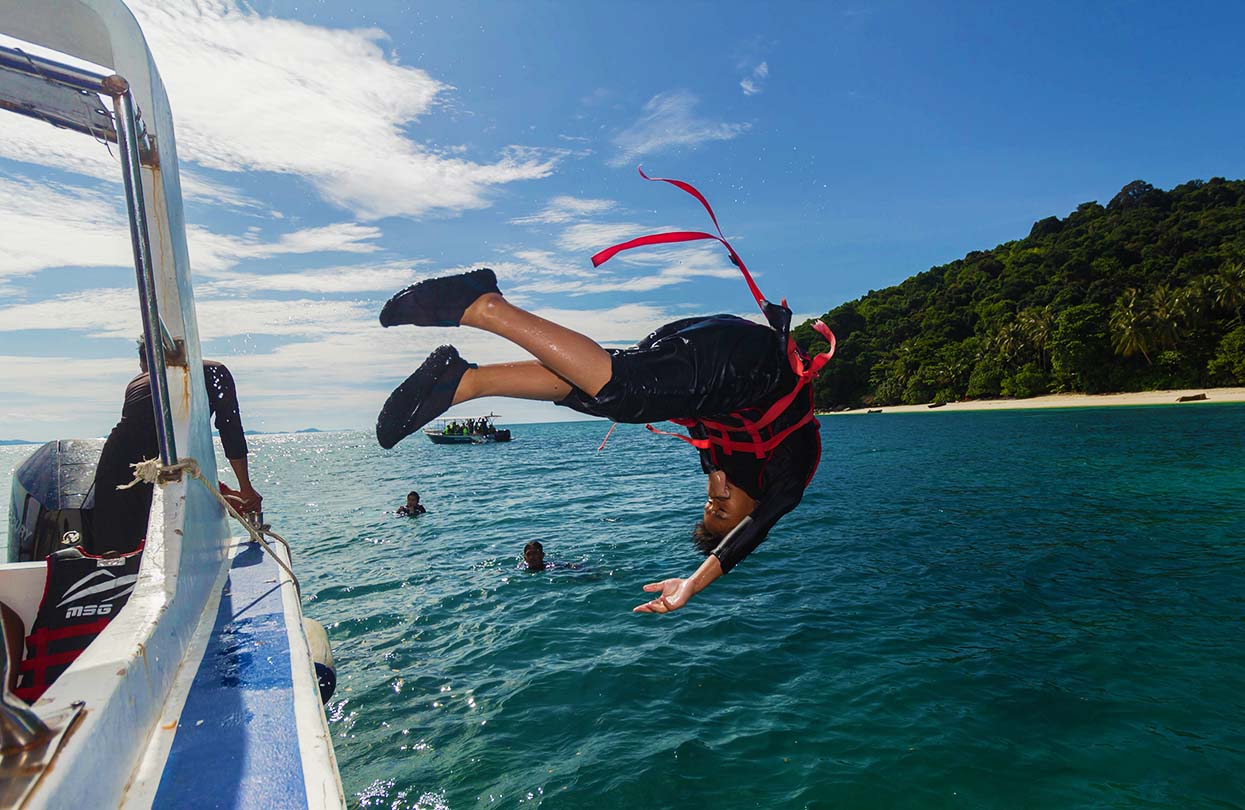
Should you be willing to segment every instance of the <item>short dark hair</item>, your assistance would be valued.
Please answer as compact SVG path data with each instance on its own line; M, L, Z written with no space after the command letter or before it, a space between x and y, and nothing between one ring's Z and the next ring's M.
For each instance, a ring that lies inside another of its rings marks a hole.
M416 491L412 491L410 492L409 492L407 497L409 498L413 496L418 500L420 497L418 492Z
M524 553L531 549L539 550L543 552L543 548L542 544L538 541L531 541L524 546Z
M712 553L717 547L721 541L722 537L712 532L706 525L703 520L697 522L693 528L691 537L693 542L700 551L706 556Z

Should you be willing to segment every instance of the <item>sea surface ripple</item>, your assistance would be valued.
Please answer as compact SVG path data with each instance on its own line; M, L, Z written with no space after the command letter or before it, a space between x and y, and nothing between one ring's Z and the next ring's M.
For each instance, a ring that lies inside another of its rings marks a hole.
M823 417L823 464L803 503L750 558L675 615L632 615L646 582L690 573L700 561L687 536L704 497L704 477L686 445L621 425L603 452L595 451L608 425L599 422L516 426L509 445L437 447L419 435L386 452L366 432L254 436L252 468L269 519L293 544L307 613L329 627L340 683L327 710L347 797L363 808L664 808L668 807L883 808L1245 807L1245 405ZM579 566L531 574L519 568L522 547L540 540L551 559ZM393 514L409 489L418 489L429 514L410 520Z

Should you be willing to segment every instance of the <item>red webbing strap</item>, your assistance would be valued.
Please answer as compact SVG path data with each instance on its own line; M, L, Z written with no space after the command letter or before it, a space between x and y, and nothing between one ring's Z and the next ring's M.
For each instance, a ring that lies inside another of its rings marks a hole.
M594 267L598 267L620 252L641 246L711 239L718 241L727 249L730 259L740 270L753 296L763 313L766 300L742 260L724 236L714 212L706 198L692 185L683 181L665 178L653 178L646 175L641 168L637 170L645 180L668 183L696 198L706 210L714 224L718 235L702 232L683 231L644 236L604 249L591 258Z
M61 628L51 629L45 627L39 628L26 637L28 651L33 646L34 654L19 663L19 672L31 674L32 683L28 686L13 691L29 703L39 698L50 685L47 681L47 671L50 667L72 663L84 651L86 647L55 653L49 652L49 642L85 635L97 635L110 623L110 617L93 622Z
M697 439L675 432L659 430L650 424L646 424L644 428L655 434L669 436L679 439L698 449L703 450L708 450L712 442L708 439Z
M708 233L692 231L680 231L642 236L607 248L595 254L591 258L594 267L598 267L618 253L637 247L652 245L694 241L710 239L718 241L718 237Z
M700 423L710 434L708 438L698 439L680 433L660 430L649 424L645 425L646 429L655 434L674 437L700 450L706 450L716 446L729 456L735 451L745 451L762 458L779 445L792 433L815 420L811 407L804 416L792 425L762 441L757 430L730 426L720 423L701 420ZM750 441L740 441L730 438L730 432L747 432L750 436Z
M618 423L614 422L616 423L612 423L603 440L597 449L597 453L598 452L602 451L605 447L609 439L616 428Z

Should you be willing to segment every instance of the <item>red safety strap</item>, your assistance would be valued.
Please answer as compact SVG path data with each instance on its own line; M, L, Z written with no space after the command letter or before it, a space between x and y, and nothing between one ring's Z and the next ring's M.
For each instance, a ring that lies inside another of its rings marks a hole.
M648 424L646 428L656 434L674 436L702 450L714 444L730 455L735 450L747 450L761 457L780 443L773 437L763 441L759 431L770 424L789 407L799 393L821 370L833 356L837 345L835 335L821 320L815 320L812 327L829 342L829 349L810 360L801 352L793 338L788 336L787 357L798 379L791 391L773 403L759 420L741 419L742 425L734 428L702 420L669 420L687 427L700 423L724 432L721 441L694 438L677 433L659 430ZM648 177L639 166L638 173L646 180L671 184L697 199L709 215L718 234L694 231L681 231L647 235L611 246L592 256L593 267L598 267L621 252L643 246L715 239L726 248L732 262L739 268L750 291L764 315L767 301L742 260L724 236L713 209L702 193L689 183L673 179ZM781 432L780 437L785 437L814 418L811 408L808 415L793 426ZM737 442L729 438L727 430L749 433L750 443ZM613 431L612 426L597 451L603 449ZM787 306L784 298L781 305Z
M50 642L85 635L98 635L110 622L111 616L93 622L54 629L38 628L26 638L26 644L34 649L34 654L19 663L19 671L31 674L32 684L14 692L29 703L38 698L48 687L46 675L48 669L54 666L71 663L85 651L85 647L51 654L48 648Z
M724 236L714 212L706 198L692 185L683 181L665 178L650 178L638 167L639 174L646 180L671 184L696 198L706 210L712 220L718 235L703 232L685 231L642 236L608 248L597 253L591 259L594 267L598 267L620 252L641 246L703 240L716 240L726 247L731 260L740 270L752 294L763 313L766 300L753 279L745 264Z

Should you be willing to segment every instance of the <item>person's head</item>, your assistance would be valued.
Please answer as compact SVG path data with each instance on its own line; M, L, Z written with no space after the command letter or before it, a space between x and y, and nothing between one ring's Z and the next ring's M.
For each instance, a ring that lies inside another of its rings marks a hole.
M140 368L143 373L147 372L148 368L144 342L142 338L137 340L137 351Z
M703 509L703 518L693 528L692 539L696 546L706 555L712 552L724 537L755 509L758 502L747 493L730 482L723 471L719 470L708 475L707 492L707 499Z
M543 570L545 566L543 546L539 541L533 541L526 544L523 551L525 564L529 570Z
M416 491L412 491L407 494L406 504L408 508L413 508L419 505L420 501L420 494Z

